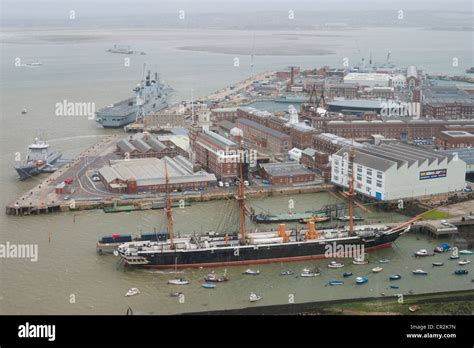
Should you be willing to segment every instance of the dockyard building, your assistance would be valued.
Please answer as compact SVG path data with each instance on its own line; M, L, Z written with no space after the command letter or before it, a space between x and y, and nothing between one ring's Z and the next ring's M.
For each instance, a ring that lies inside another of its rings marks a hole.
M388 201L413 198L463 190L465 186L466 163L459 158L418 147L397 142L373 146L366 146L355 149L354 170L354 188L357 193L379 200ZM344 147L332 156L332 166L331 181L336 185L347 188L352 174L349 170L349 160L351 151L350 147Z
M179 155L173 158L165 157L161 159L155 158L134 159L126 160L112 160L109 165L104 167L99 170L99 176L102 182L110 192L131 194L142 193L166 192L166 171L168 172L169 182L169 190L186 191L186 190L205 189L216 186L216 178L214 174L210 174L204 171L193 172L193 167L191 162L182 156Z
M290 162L282 162L280 163L266 163L260 164L259 172L262 177L263 178L270 181L274 185L301 185L310 183L314 182L316 177L315 173L307 169L302 165L298 163Z

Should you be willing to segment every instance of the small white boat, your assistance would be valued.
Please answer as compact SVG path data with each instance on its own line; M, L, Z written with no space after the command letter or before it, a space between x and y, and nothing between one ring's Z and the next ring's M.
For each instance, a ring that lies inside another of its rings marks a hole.
M358 265L364 265L369 263L369 261L363 258L356 258L353 260L353 264Z
M378 273L384 270L383 269L382 267L376 267L372 269L373 274L374 273Z
M137 294L140 294L140 292L138 288L133 288L129 289L127 293L124 295L128 297L129 296L133 296Z
M243 274L250 275L256 275L260 274L260 271L259 270L255 270L247 269L247 270L243 272Z
M461 260L463 261L459 261L458 264L461 265L466 265L470 263L472 261L468 260Z
M252 292L249 297L250 302L256 302L262 299L262 296L256 294Z
M363 284L368 282L368 278L366 277L356 277L356 283L359 284Z
M429 251L425 249L421 249L416 252L415 251L415 256L420 257L429 256L433 256L435 255L434 252L427 252Z
M436 267L440 267L444 265L444 263L442 262L433 262L432 265Z
M410 312L415 312L419 310L419 306L417 305L411 305L413 306L409 306L408 308Z
M450 257L451 260L459 259L461 257L458 255L452 254Z
M412 273L415 275L425 275L429 274L427 272L420 269L416 270L415 269Z
M168 281L168 284L177 285L185 285L189 284L189 281L183 278L176 278L178 279L173 279Z
M378 261L380 262L378 263L388 263L391 261L388 259L382 259Z
M341 263L335 261L331 261L329 265L328 263L328 267L331 268L340 268L345 266L343 265L345 264Z
M302 270L301 277L315 277L320 275L320 274L319 270L315 269L311 270L311 269L306 268Z

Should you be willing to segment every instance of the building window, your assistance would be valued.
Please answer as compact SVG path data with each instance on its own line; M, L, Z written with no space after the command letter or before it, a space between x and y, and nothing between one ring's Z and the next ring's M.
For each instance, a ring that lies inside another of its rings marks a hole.
M376 182L376 186L380 188L382 187L382 181L378 180Z
M357 171L358 173L362 173L362 166L357 165L359 166L357 166Z
M368 176L372 176L372 169L368 169L367 167L367 174Z
M357 177L357 181L362 181L362 175L359 175L358 173Z
M334 181L339 181L339 177L336 175L334 175Z
M371 185L372 183L372 179L371 178L367 178L366 180L367 184Z
M383 174L381 173L383 172L378 171L377 174L377 179L382 179Z

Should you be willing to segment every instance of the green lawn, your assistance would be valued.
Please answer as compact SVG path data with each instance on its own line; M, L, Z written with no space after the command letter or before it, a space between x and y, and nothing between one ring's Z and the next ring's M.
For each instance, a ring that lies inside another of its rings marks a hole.
M435 220L446 219L452 217L448 214L434 210L426 213L422 214L422 218L425 220Z

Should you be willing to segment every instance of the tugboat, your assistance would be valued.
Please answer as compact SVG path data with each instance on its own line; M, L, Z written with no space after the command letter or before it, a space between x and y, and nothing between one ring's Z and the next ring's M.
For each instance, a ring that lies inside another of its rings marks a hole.
M42 139L38 137L36 137L34 143L29 145L25 161L21 161L16 164L15 168L19 176L19 180L25 180L41 173L51 173L58 169L52 165L62 157L62 153L50 149L49 144Z

